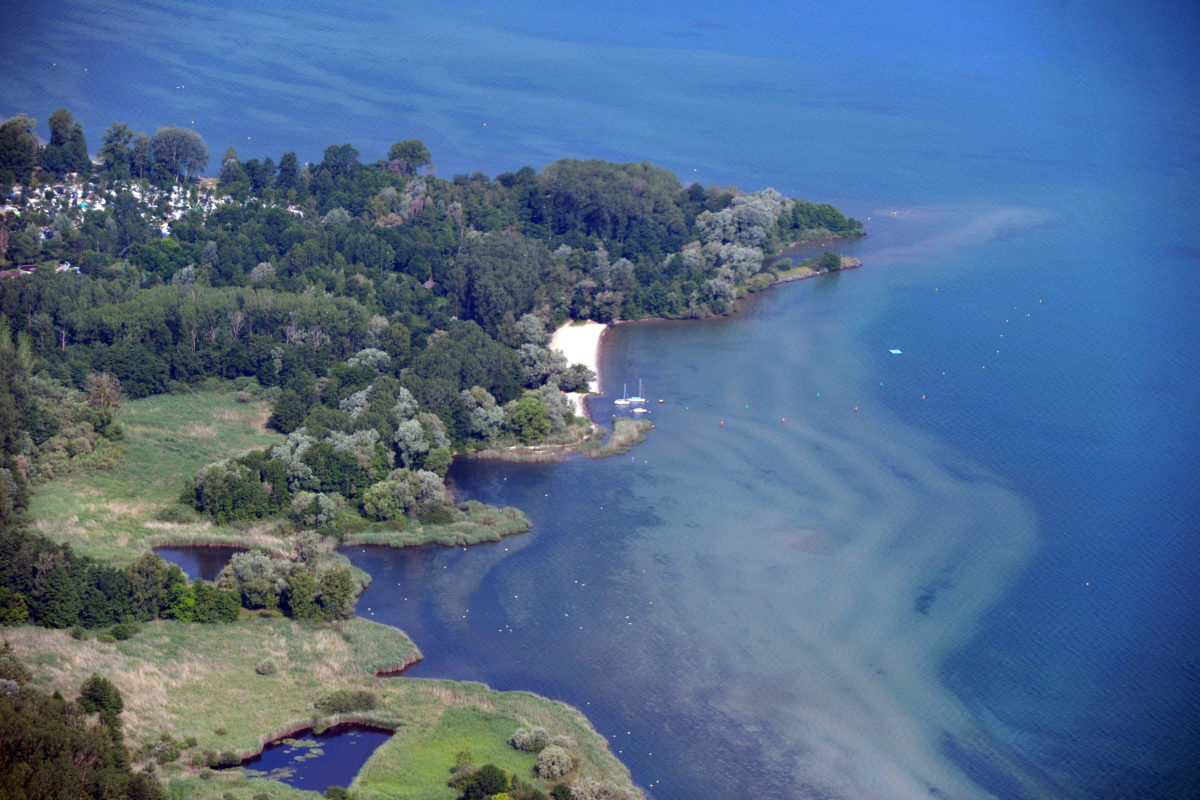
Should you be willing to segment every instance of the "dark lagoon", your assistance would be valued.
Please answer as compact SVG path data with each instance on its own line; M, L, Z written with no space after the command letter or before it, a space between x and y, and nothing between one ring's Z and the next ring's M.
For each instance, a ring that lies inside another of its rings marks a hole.
M280 742L268 745L260 755L246 760L241 766L247 770L301 789L323 793L330 786L348 786L375 750L390 737L392 733L363 726L351 725L334 728L317 735L310 730Z
M207 581L215 581L232 556L238 552L243 552L245 548L202 546L187 546L183 547L156 547L155 552L166 561L179 566L189 580L200 578Z

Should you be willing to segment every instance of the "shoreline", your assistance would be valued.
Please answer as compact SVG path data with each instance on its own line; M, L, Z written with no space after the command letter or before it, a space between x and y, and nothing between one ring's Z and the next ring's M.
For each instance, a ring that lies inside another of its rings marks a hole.
M574 392L567 393L578 414L591 420L586 403L587 395L599 393L600 378L599 359L601 339L608 326L601 323L588 320L580 323L570 319L554 331L548 346L549 350L558 350L566 357L568 366L578 363L589 367L596 375L596 380L589 382L589 393Z
M581 322L570 319L555 330L547 347L562 352L569 366L578 363L590 367L597 377L590 382L588 393L578 392L566 393L577 413L592 422L587 403L588 396L599 394L602 383L599 366L601 345L605 330L619 324L653 321L688 321L688 319L649 318L642 320L617 320L609 324L589 320ZM842 256L839 270L812 269L773 280L760 288L772 288L794 282L859 268L863 266L860 259ZM771 264L787 258L805 247L817 246L843 237L830 237L826 239L795 243L771 259ZM740 302L745 296L739 298L733 314L740 312ZM753 294L756 290L751 289L746 294Z
M766 288L770 288L790 283L831 274L836 271L826 268L805 272L778 279L768 284ZM862 267L862 263L858 258L842 257L842 263L837 272L860 268Z

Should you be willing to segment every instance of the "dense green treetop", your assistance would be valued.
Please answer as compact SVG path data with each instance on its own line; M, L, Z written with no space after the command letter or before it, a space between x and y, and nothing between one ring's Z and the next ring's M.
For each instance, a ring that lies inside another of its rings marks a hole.
M0 388L14 413L0 414L13 509L18 516L28 470L15 472L19 455L32 464L44 438L48 404L27 400L30 375L81 389L93 373L111 375L130 398L183 389L208 377L251 379L272 394L277 425L287 432L303 424L322 436L373 429L396 458L439 450L438 435L457 447L510 436L527 442L563 429L557 389L584 385L588 377L545 349L547 333L569 316L603 321L647 317L700 317L729 312L769 256L795 241L862 234L861 224L831 206L786 198L771 189L753 193L681 183L673 173L651 164L567 159L490 178L480 173L444 179L421 173L433 159L419 139L398 140L377 163L364 164L352 143L330 145L316 164L301 165L294 153L244 161L229 147L221 158L218 183L193 179L208 164L208 147L195 131L170 126L148 136L116 121L104 133L96 175L59 190L48 184L79 164L83 132L66 109L50 114L50 142L40 146L31 120L21 115L0 124L0 180L21 185L11 201L19 208L0 219L0 268L23 262L47 265L33 274L0 280L0 305L7 327L0 348L22 347L23 361L3 360ZM436 424L414 419L384 419L391 409L351 412L379 381L395 381Z

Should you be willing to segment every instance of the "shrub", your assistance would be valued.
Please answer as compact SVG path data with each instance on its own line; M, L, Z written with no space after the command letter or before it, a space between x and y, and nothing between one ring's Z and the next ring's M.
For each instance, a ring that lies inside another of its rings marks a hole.
M112 626L109 630L114 639L122 641L127 640L141 631L141 626L135 622L123 622Z
M460 798L489 798L496 794L503 792L508 788L509 779L505 772L495 765L487 763L472 771L468 771L451 779L450 785L460 791Z
M534 771L537 776L544 779L556 778L564 775L572 769L574 765L572 757L564 748L554 745L548 745L541 750Z
M162 522L180 524L190 523L196 521L196 514L193 508L177 503L163 507L155 515L155 520Z
M454 511L454 506L448 503L437 503L427 508L421 513L419 518L422 523L428 525L440 525L449 524L455 522L456 518Z
M81 695L78 701L80 706L88 713L101 712L111 714L119 714L123 709L123 700L118 689L107 679L94 673L81 685Z
M562 735L555 735L550 740L550 744L561 747L568 750L576 747L576 743L570 736Z
M550 743L550 736L547 730L541 727L533 727L530 731L521 726L509 738L509 744L517 749L529 752L539 752Z
M116 642L115 636L109 631L102 631L97 634L96 639L97 642L110 644Z
M32 677L32 673L14 653L10 644L6 640L0 650L0 679L7 679L15 681L19 686L28 682Z
M267 676L276 674L278 670L274 660L267 658L258 662L255 667L255 671L258 675Z
M340 689L323 696L316 701L314 705L319 710L326 714L350 713L374 709L378 703L378 698L376 694L368 690Z
M573 786L571 797L575 800L633 800L634 795L625 789L609 782L597 780L593 778L586 778Z
M163 733L157 741L145 745L138 750L136 755L138 759L143 761L152 760L160 764L170 763L178 759L182 749L182 743L176 741L168 734Z
M81 641L84 641L88 639L88 634L86 629L81 625L77 624L70 629L70 634L73 639Z

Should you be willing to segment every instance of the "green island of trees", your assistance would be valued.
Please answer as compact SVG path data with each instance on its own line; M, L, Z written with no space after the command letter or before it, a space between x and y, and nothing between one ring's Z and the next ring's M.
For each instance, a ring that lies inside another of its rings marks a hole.
M344 797L626 798L640 796L625 770L579 713L550 701L463 684L375 677L409 665L420 653L402 632L354 617L354 602L366 580L335 549L345 543L462 545L526 531L525 515L454 498L443 481L454 457L471 453L513 458L622 452L644 436L649 424L624 419L609 435L575 413L565 393L585 390L595 374L548 348L552 329L570 319L692 318L731 313L743 295L799 273L844 266L834 252L795 265L788 249L797 243L863 235L862 224L827 204L689 183L652 164L568 159L498 175L434 176L432 155L418 139L399 140L371 164L349 143L328 147L319 163L301 164L295 153L242 161L231 147L208 179L209 148L195 131L170 126L149 135L113 122L92 161L81 124L58 108L43 145L25 114L0 122L0 620L5 638L0 673L0 795L15 797L293 796L283 784L211 768L235 764L283 730L334 724L348 715L398 731L386 748L412 746L431 754L427 764L375 757ZM237 547L218 581L188 580L151 548L192 544ZM55 744L38 750L29 733L41 725ZM49 775L70 776L51 792Z

